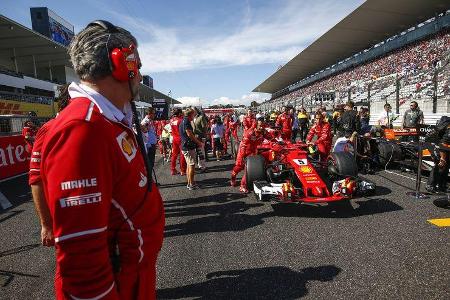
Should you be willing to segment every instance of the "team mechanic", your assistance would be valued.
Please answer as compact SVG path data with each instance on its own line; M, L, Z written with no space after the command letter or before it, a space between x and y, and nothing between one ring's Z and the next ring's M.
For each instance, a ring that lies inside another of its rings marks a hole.
M325 119L324 115L318 111L315 115L315 123L311 128L307 136L306 140L308 145L316 145L320 158L323 163L327 158L331 150L332 144L332 140L331 127L329 123ZM317 137L316 141L313 144L312 140L316 135Z
M257 147L262 144L265 137L264 116L257 119L256 127L252 127L245 131L239 146L239 150L237 155L236 162L231 174L231 186L236 186L236 177L238 173L245 169L245 160L249 155L253 155L257 154ZM245 172L241 180L240 192L244 193L248 193L246 178Z
M284 141L291 141L292 133L293 120L293 116L289 113L290 108L289 106L285 106L284 108L283 106L283 113L278 116L275 125L281 127L281 136Z
M151 174L147 173L144 155L138 148L143 148L141 135L137 140L131 127L132 107L130 100L137 94L141 77L139 72L140 62L136 39L127 31L104 21L97 21L90 24L72 39L69 52L74 69L81 80L80 84L72 83L68 88L72 101L52 124L45 138L42 148L41 176L52 219L57 261L56 267L55 290L57 299L155 299L156 260L163 241L164 215L161 196L155 183L149 186Z

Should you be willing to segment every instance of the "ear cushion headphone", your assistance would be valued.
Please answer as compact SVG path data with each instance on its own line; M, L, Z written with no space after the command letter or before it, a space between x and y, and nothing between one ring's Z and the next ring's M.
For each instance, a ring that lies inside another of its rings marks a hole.
M115 48L110 52L108 50L108 46L109 36L106 44L106 48L110 65L111 73L114 78L119 81L127 81L135 77L138 73L138 63L135 52L135 45L130 45L129 47ZM104 20L98 20L92 22L88 24L87 28L93 26L98 26L106 30L109 34L120 33L116 26L109 22Z

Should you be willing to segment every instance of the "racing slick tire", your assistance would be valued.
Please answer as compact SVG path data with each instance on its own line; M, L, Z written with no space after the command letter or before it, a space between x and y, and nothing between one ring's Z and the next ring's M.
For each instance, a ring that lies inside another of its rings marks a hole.
M253 156L248 156L246 162L245 166L246 170L246 177L247 189L249 190L253 190L253 182L255 181L259 181L266 180L265 160L263 156L259 155L251 155Z
M402 159L402 150L400 146L398 144L394 143L384 142L382 142L378 144L379 157L380 166L384 168L388 168L386 167L391 166L396 162Z
M329 158L328 167L329 173L340 176L357 176L358 172L358 167L354 157L351 153L345 152L332 152Z

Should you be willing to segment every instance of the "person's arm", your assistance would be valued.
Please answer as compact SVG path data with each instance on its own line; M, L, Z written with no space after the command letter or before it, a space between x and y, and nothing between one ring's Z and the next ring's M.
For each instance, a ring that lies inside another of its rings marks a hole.
M311 142L315 134L315 125L313 125L310 129L306 138L307 143L308 142Z
M447 153L444 151L440 151L440 160L438 164L438 165L440 168L444 168L447 162Z
M424 124L424 116L423 111L420 110L419 115L419 124Z
M41 226L41 241L42 245L47 246L54 246L54 239L52 227L52 219L45 198L42 182L37 182L39 183L32 184L31 187L32 196L36 211L39 217L40 222Z
M401 129L403 129L406 125L407 110L406 112L405 110L404 116L403 114Z
M112 190L115 185L114 166L111 162L119 158L117 142L115 138L108 137L107 129L97 122L92 123L83 121L72 121L63 129L53 133L47 137L48 141L43 150L42 176L50 211L52 215L56 250L58 262L59 272L64 279L63 292L67 299L87 298L102 299L119 299L115 282L110 258L108 230L110 214L112 203Z

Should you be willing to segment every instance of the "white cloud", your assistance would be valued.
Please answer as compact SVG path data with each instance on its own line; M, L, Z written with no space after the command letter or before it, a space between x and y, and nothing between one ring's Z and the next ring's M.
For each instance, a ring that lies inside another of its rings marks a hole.
M176 100L180 101L182 106L200 106L203 104L200 98L201 97L197 97L185 96L184 97L180 97L176 99Z
M240 105L245 104L243 105L249 106L252 101L256 101L256 102L260 103L270 97L270 95L262 93L251 93L243 95L241 98L231 98L224 96L220 97L208 102L207 104L210 105L218 105L220 104L225 105L229 104L236 105Z
M248 8L243 14L243 23L231 33L218 32L213 35L207 34L203 35L198 32L195 37L189 37L182 28L161 27L147 21L138 19L111 11L110 13L116 15L123 22L126 27L136 34L140 42L139 47L144 73L150 73L230 66L237 65L247 65L265 63L285 63L296 55L312 41L317 38L336 23L364 0L346 1L313 1L284 0L286 1L276 1L277 7Z

